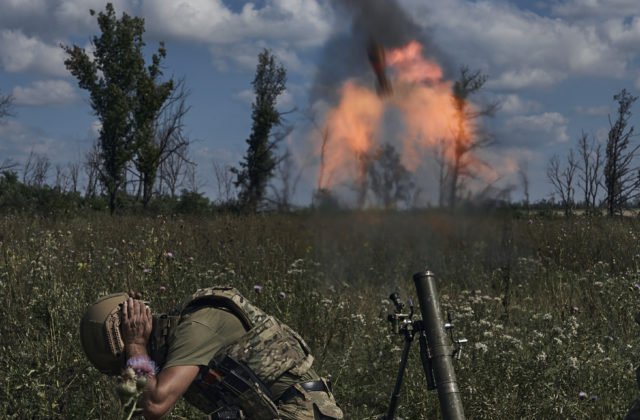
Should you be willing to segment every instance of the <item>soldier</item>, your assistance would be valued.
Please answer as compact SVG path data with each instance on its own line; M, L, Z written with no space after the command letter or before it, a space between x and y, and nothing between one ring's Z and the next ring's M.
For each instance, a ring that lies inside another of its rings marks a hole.
M313 358L306 343L295 331L250 303L232 287L213 287L199 290L180 305L169 315L152 315L150 309L140 300L123 293L102 297L88 308L81 321L80 332L83 348L90 362L103 373L117 375L127 367L132 368L139 377L145 376L147 380L140 401L144 418L149 419L163 418L170 412L180 396L208 415L210 419L254 419L258 420L279 419L343 419L343 413L336 404L328 382L317 374L312 367Z

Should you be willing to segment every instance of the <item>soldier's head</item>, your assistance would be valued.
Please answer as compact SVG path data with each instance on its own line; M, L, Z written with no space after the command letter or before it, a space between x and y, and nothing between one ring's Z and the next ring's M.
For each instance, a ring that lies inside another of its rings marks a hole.
M80 336L83 348L89 360L97 369L106 374L115 375L120 373L125 364L124 343L121 336L120 328L122 312L122 304L130 297L124 293L117 293L102 297L88 307L80 323Z

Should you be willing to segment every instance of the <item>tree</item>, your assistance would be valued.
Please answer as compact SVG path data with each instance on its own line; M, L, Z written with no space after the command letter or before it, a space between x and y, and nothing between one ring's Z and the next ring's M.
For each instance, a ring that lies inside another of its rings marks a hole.
M276 180L278 185L271 184L270 186L273 194L273 198L268 198L279 211L290 211L292 207L292 201L297 189L298 184L301 178L303 170L307 167L309 159L305 159L308 161L300 165L296 168L293 151L288 146L285 152L277 167L277 175Z
M523 188L524 200L525 210L529 211L530 198L529 193L529 188L530 184L528 172L528 165L526 161L522 161L519 165L518 170L518 176L520 181Z
M115 210L117 194L125 184L127 166L138 152L141 156L140 161L145 171L149 161L145 158L150 148L154 133L153 124L162 105L173 89L173 80L158 84L158 79L161 75L161 61L166 55L163 42L152 57L152 64L146 68L143 52L144 19L123 13L121 19L117 19L113 5L107 2L105 12L99 12L97 20L102 35L93 37L92 42L94 49L92 60L85 50L76 45L72 47L61 45L69 57L65 61L65 66L78 80L79 86L89 92L91 105L101 124L99 139L101 163L100 179L109 196L109 203L111 214ZM90 14L95 16L95 11L91 10Z
M562 169L559 157L555 155L551 158L547 167L547 177L553 186L556 192L560 197L564 211L565 216L569 217L572 213L575 201L575 195L574 178L578 165L577 161L572 150L570 150L567 160L567 165Z
M598 192L602 179L602 147L593 139L589 142L587 134L583 132L578 140L578 152L581 160L581 164L578 168L579 174L579 186L584 194L584 198L585 210L587 214L594 214L598 205L597 200Z
M1 120L7 117L13 116L12 110L13 106L13 102L14 98L11 94L4 94L4 95L0 93L0 120Z
M378 200L379 204L386 208L396 207L399 201L403 201L408 204L415 186L411 179L411 173L404 167L400 161L400 156L393 146L386 143L383 147L379 148L376 158L370 161L367 167L367 175L370 181L370 188L374 195Z
M278 140L271 140L272 128L281 124L281 114L275 107L278 96L285 91L286 77L286 70L278 63L273 55L269 50L265 49L258 57L255 77L252 83L255 95L255 99L252 105L252 131L250 137L246 140L248 148L243 160L240 164L241 169L233 168L233 172L236 176L235 186L240 188L239 199L242 206L251 211L256 211L265 194L267 186L277 164L277 160L274 153Z
M176 84L172 95L167 99L153 122L152 136L141 139L134 163L140 175L140 183L143 206L146 207L151 198L153 189L160 166L170 158L178 158L174 160L189 162L186 156L187 150L190 142L183 132L184 125L183 120L190 107L186 105L186 99L190 93L186 88L184 79L180 79Z
M637 168L632 166L635 155L640 145L630 147L630 140L634 130L633 126L628 127L631 114L630 110L632 105L638 98L633 96L624 89L613 97L618 103L618 114L616 120L612 123L609 117L610 128L606 147L604 172L607 210L608 215L622 214L622 210L624 205L638 195L637 189L640 184L640 178Z
M454 83L453 90L454 107L458 113L453 130L453 142L449 144L440 152L443 156L438 155L436 160L441 165L439 178L441 194L446 194L446 202L450 208L455 207L458 195L466 179L472 176L472 166L474 162L469 155L474 150L487 147L493 144L493 140L489 135L482 133L474 126L473 122L483 116L492 116L498 108L498 103L491 103L478 110L473 109L469 104L468 98L479 91L487 81L487 77L479 71L471 72L468 68L463 66L460 70L460 78ZM444 204L445 200L441 195L440 202ZM444 155L448 156L446 161Z
M47 178L51 163L48 157L37 155L32 149L24 165L23 176L23 184L31 186L36 186L40 187L44 186Z
M215 161L212 162L218 195L217 193L217 202L220 204L230 203L233 196L234 186L232 168L228 165L224 165Z
M83 168L87 177L87 182L85 194L85 197L92 198L98 195L98 181L101 177L100 172L102 166L101 161L101 156L98 143L94 143L93 147L86 153L83 163Z

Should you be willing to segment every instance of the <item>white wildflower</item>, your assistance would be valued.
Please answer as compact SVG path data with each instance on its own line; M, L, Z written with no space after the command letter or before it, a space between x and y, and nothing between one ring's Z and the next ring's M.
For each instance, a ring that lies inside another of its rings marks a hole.
M482 351L482 353L486 353L488 351L488 347L486 344L479 342L478 342L474 344L475 349Z

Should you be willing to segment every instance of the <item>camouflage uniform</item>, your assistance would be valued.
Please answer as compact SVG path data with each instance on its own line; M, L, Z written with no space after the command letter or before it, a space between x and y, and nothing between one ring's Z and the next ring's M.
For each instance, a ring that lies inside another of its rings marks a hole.
M336 404L327 381L319 377L312 368L313 358L306 343L297 333L274 317L268 315L241 296L236 289L226 287L214 287L199 290L183 302L171 316L155 317L151 345L151 357L164 366L176 365L170 359L166 365L167 356L176 345L174 335L184 320L202 310L222 310L233 314L234 336L207 356L208 362L183 363L200 365L200 372L184 395L186 400L213 418L283 419L288 420L343 419L343 414Z

